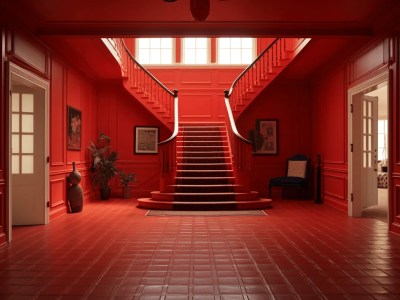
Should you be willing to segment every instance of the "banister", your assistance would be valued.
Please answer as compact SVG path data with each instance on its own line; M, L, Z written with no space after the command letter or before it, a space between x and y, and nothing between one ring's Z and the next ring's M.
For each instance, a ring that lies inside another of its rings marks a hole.
M120 43L123 47L128 57L133 63L136 66L145 74L149 77L151 81L157 85L168 94L174 98L173 108L174 118L173 124L174 122L173 132L171 136L167 139L158 143L160 145L166 144L170 142L175 139L179 132L179 128L178 99L178 90L171 91L163 84L153 75L136 60L128 48L123 38L120 38Z
M233 89L239 80L256 64L264 55L267 52L279 41L279 38L276 38L268 47L261 52L258 56L249 66L245 68L233 82L228 92L228 99L231 94L232 94L233 90Z
M178 90L174 90L173 96L174 98L174 129L172 135L167 139L161 142L159 142L159 145L165 144L175 139L179 132L179 123L178 104Z
M254 143L250 141L245 138L238 132L235 121L233 115L231 107L229 101L229 91L227 90L224 91L225 99L225 105L227 110L230 126L233 132L238 138L244 142L249 144L253 144Z
M122 44L128 55L142 71L143 71L150 77L161 87L168 93L173 97L175 97L174 94L175 96L174 92L171 91L163 84L153 75L136 60L126 45L124 41L125 40L121 38Z

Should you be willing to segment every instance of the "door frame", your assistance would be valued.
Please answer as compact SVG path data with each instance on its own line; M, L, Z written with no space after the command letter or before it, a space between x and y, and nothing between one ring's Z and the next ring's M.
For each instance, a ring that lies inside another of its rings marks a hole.
M389 70L385 70L385 71L356 85L356 86L349 88L347 93L348 99L348 170L348 216L355 217L361 217L362 209L361 199L357 199L357 197L353 197L354 192L353 190L356 185L361 186L360 181L360 176L354 176L357 175L353 171L353 154L352 150L353 138L353 130L352 126L353 122L353 115L352 111L353 103L353 98L358 94L383 82L387 82L388 91L390 91L391 84L389 78ZM388 125L390 122L391 117L389 112L391 107L390 92L388 94ZM391 142L390 137L391 129L389 124L388 128L388 149L390 149ZM389 183L388 186L388 193L389 197L388 210L390 210L391 192L390 194L391 188ZM391 156L391 152L389 152L388 158L388 166L390 166ZM388 218L390 215L390 211L388 211ZM389 167L388 176L389 176L390 169Z
M49 224L49 210L48 206L49 200L49 124L49 94L50 88L49 81L44 79L33 73L9 61L7 65L8 74L7 78L8 80L6 88L7 88L6 102L7 108L7 121L6 119L7 130L6 143L7 141L6 154L7 185L6 190L7 190L6 203L6 223L7 240L9 243L12 239L12 170L11 161L12 163L11 154L11 140L12 136L11 131L11 112L10 97L12 81L12 75L20 77L23 80L29 82L38 87L44 89L44 113L45 117L44 124L44 151L45 159L44 172L43 185L45 197L43 205L45 211L44 214L44 224Z

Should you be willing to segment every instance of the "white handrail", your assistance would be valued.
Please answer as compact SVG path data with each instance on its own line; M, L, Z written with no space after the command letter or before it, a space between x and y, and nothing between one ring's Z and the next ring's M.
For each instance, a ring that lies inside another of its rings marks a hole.
M178 104L178 90L174 90L174 129L172 135L167 139L161 142L159 142L159 146L160 145L167 143L172 140L175 139L179 132L179 123Z
M225 96L225 103L228 114L229 120L233 133L240 139L245 142L249 144L253 144L253 143L245 138L238 132L233 115L230 105L229 101L229 97L227 97L228 91L226 91Z

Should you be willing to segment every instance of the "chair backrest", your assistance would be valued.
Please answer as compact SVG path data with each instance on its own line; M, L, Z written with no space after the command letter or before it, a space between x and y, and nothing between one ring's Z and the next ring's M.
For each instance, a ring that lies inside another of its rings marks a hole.
M287 162L287 176L290 177L297 177L304 178L306 181L308 178L309 166L310 160L307 156L300 154L298 154L294 156L289 158Z

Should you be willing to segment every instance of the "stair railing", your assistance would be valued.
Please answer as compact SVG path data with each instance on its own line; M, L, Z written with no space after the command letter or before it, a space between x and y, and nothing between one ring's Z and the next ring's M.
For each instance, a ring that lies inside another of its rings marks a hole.
M125 43L124 38L115 38L111 44L117 52L117 60L120 63L123 75L128 80L130 89L133 89L135 95L137 95L138 100L144 103L146 107L153 109L153 113L156 117L161 112L161 122L164 117L168 119L168 121L163 123L173 124L174 114L174 105L175 93L170 90L136 60Z
M250 141L245 138L238 132L229 101L229 91L227 90L223 93L225 93L225 102L226 112L228 131L229 142L232 158L232 163L235 175L237 182L244 190L248 191L250 188L250 182L251 160L253 145L252 147L253 142Z
M130 88L134 89L134 94L136 94L139 101L144 101L145 107L150 107L156 110L152 113L157 116L157 112L162 113L162 117L167 117L168 121L164 122L170 126L172 123L172 135L168 138L158 144L161 160L161 191L166 191L167 187L172 185L176 172L176 140L179 130L178 97L178 90L171 91L164 85L136 60L131 53L125 43L123 38L117 39L108 39L108 44L115 51L111 52L120 64L123 76L127 78Z
M235 110L243 104L247 93L252 91L255 86L259 86L263 80L268 79L268 74L273 72L273 67L279 66L281 59L285 57L286 43L286 39L276 38L247 68L243 70L239 76L234 81L228 93L228 96L232 109Z
M176 145L176 138L179 132L179 111L178 90L174 90L174 129L172 135L167 139L159 143L159 145L161 156L161 167L160 190L162 192L174 192L171 189L175 182L175 178L177 166Z

